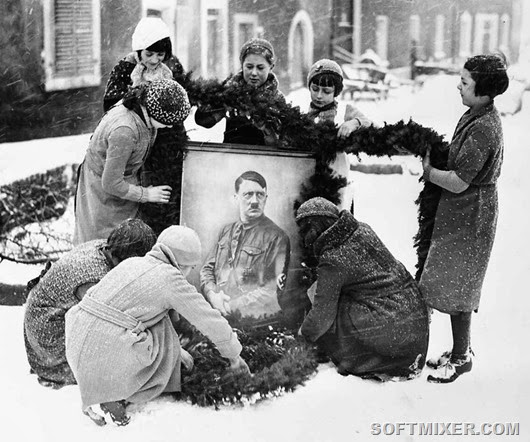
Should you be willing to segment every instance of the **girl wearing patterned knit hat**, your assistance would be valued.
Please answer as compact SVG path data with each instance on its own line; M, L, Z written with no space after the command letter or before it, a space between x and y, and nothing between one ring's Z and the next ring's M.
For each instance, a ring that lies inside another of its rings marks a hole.
M106 86L103 102L103 107L105 112L121 100L130 88L157 79L172 79L184 85L184 70L179 60L172 52L171 33L167 25L159 17L144 17L139 21L132 35L132 52L122 59L112 70ZM185 147L182 140L186 139L186 133L183 122L179 122L170 128L163 128L158 131L157 137L144 162L141 173L141 181L144 186L160 184L157 178L159 164L166 164L171 170L171 184L174 190L171 202L171 212L173 218L179 220L180 204L180 189ZM142 218L148 221L156 229L156 224L149 213L142 213ZM148 211L152 208L146 207Z
M272 70L275 63L275 56L273 47L269 41L259 38L251 38L241 48L240 53L241 71L225 80L226 86L243 86L247 85L256 88L258 92L275 99L284 95L278 90L278 81ZM263 125L258 125L246 114L236 109L212 109L200 106L194 115L196 123L209 129L226 117L226 125L223 142L227 143L261 145L271 145L275 143L277 137L273 130Z
M461 375L470 371L473 363L470 345L471 313L478 310L482 287L494 241L498 214L497 180L500 174L503 160L503 132L499 114L494 104L494 98L505 92L509 84L505 61L497 55L477 55L467 60L463 67L458 88L463 104L469 108L459 120L449 147L447 171L431 167L429 151L423 159L424 179L441 188L440 200L437 208L431 242L420 281L420 287L428 305L437 310L450 315L453 339L452 349L443 353L440 357L428 361L426 365L437 370L428 377L429 381L439 383L453 382Z
M317 122L324 121L329 121L340 125L338 131L338 136L342 138L348 137L354 130L372 125L371 121L364 116L358 109L348 103L343 120L338 115L338 103L336 99L343 89L343 76L342 69L334 60L322 59L313 64L307 78L307 83L311 96L311 101L308 115ZM350 165L346 153L341 152L336 155L335 160L329 165L335 174L347 178L349 177ZM351 183L347 186L341 189L341 201L340 208L350 210L353 198Z
M106 87L103 100L104 111L107 111L122 98L131 86L137 86L145 82L160 79L174 79L178 82L183 76L184 70L178 58L172 54L172 46L169 27L158 17L144 17L139 21L132 35L132 52L119 61L117 65L112 69Z
M123 220L136 217L140 203L150 202L165 204L169 202L172 188L166 185L144 187L139 184L138 173L157 136L158 128L170 127L183 121L189 114L190 106L186 92L175 80L157 80L132 89L123 100L106 113L92 135L84 160L79 170L75 204L75 221L74 244L79 244L90 240L106 238L112 229Z

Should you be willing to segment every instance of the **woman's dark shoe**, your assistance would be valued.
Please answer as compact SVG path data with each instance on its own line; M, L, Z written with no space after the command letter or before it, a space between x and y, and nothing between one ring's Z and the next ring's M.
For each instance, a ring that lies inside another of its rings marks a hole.
M130 417L126 413L126 405L125 401L121 400L122 401L117 401L102 403L100 405L101 410L105 413L110 415L111 418L114 423L119 426L123 426L127 425L130 421Z
M50 388L57 390L62 388L66 384L62 383L53 381L45 379L39 376L38 379L39 384L45 387Z
M440 356L441 357L428 359L426 363L427 367L431 368L432 369L437 369L442 366L446 364L451 358L452 351L446 351Z
M473 363L471 352L469 352L461 357L453 357L444 364L437 368L434 374L428 376L427 381L434 383L450 383L456 380L461 375L470 371L471 371Z
M429 368L433 369L437 369L442 366L446 364L450 360L452 356L452 352L450 351L445 351L440 357L427 360L426 364ZM469 353L473 356L475 355L473 351L470 346L468 353Z

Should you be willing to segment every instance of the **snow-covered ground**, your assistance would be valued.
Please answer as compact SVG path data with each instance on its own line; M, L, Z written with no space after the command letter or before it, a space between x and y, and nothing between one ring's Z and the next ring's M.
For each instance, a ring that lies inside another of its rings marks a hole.
M522 111L516 115L503 118L506 144L504 168L500 181L500 212L497 237L484 287L480 313L473 316L472 337L476 357L473 370L448 386L426 383L427 369L419 379L407 382L381 384L338 375L331 365L321 365L318 374L293 393L244 408L204 409L163 397L144 405L131 407L132 422L126 427L97 427L81 413L78 388L73 386L54 391L41 387L29 372L22 337L23 307L0 307L1 394L0 399L0 441L92 441L98 438L111 441L283 441L330 441L367 440L373 437L379 423L382 438L397 440L443 440L449 435L458 440L473 423L475 433L483 430L486 435L475 436L474 440L530 440L530 414L528 410L530 359L527 354L530 322L526 309L530 307L526 277L530 272L530 241L527 233L530 183L528 142L530 114L530 96L527 91ZM415 261L412 238L416 230L416 208L413 203L420 189L418 182L418 159L400 158L392 161L405 163L403 175L369 175L353 172L356 216L371 225L398 259L413 273ZM378 123L410 118L449 137L464 109L459 101L455 77L440 76L430 79L416 94L407 88L395 90L386 102L358 102L360 109ZM0 144L0 184L52 167L81 160L90 135ZM451 338L448 316L433 314L429 357L450 348ZM2 262L0 266L0 281L24 283L40 271L40 267L30 267ZM494 435L511 423L519 423L519 436ZM292 94L293 101L304 109L308 99L306 90ZM431 436L420 436L420 424L432 423ZM195 130L193 136L208 138L211 134ZM363 156L362 161L374 161Z

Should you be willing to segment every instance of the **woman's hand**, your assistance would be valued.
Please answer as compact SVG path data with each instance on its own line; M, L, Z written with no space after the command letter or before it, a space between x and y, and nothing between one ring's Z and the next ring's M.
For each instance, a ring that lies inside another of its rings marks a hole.
M211 290L206 294L206 298L212 307L220 312L224 316L231 313L229 302L231 297L227 295L222 290L217 293Z
M357 130L361 127L361 123L359 119L358 118L354 118L354 119L346 121L339 127L338 134L337 134L339 138L346 138L352 133Z
M185 350L182 347L180 351L181 353L181 362L185 369L185 370L189 372L193 370L194 364L194 360L190 353Z
M147 196L147 202L159 203L168 204L170 197L172 188L168 185L163 185L159 186L150 186L145 189Z
M247 364L244 359L240 356L238 356L238 357L232 360L230 360L230 367L227 369L229 370L233 373L237 375L249 374L251 373L249 368Z
M430 157L431 149L430 145L426 151L425 155L422 160L423 172L423 176L424 180L428 181L429 180L429 176L432 169Z

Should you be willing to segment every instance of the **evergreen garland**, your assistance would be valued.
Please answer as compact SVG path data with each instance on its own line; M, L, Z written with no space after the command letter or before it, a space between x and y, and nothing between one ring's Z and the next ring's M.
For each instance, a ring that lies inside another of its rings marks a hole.
M252 375L236 375L226 370L229 364L226 359L222 358L213 344L186 321L181 319L177 327L182 346L194 357L194 367L192 372L182 372L182 398L200 406L213 406L217 408L222 405L228 405L252 403L291 391L303 383L315 372L318 365L313 348L305 342L298 339L282 325L284 321L281 314L259 320L233 315L227 318L237 334L243 348L240 356L248 363Z
M316 160L315 172L303 186L294 209L310 198L320 196L338 204L340 200L339 191L347 182L346 178L334 176L329 165L338 152L384 156L402 155L404 151L422 158L431 147L431 162L434 168L445 169L447 161L447 143L434 131L411 121L359 129L343 140L337 137L337 127L329 122L316 123L297 107L289 105L282 96L244 86L213 80L193 79L187 73L180 81L188 92L190 103L207 110L235 110L250 117L257 126L264 126L278 133L277 148L312 152ZM317 366L316 357L311 347L295 338L292 326L283 326L281 316L267 318L263 321L232 316L229 320L236 331L243 346L242 356L251 368L253 376L234 376L226 373L227 361L221 357L211 342L190 326L178 332L183 346L194 356L195 366L191 373L183 373L182 396L196 405L207 406L251 402L292 390L315 372ZM147 169L155 172L152 184L170 184L173 189L170 206L146 204L142 210L143 217L158 232L170 225L179 222L182 163L186 150L187 137L182 130L172 131L173 142L158 142L146 162ZM414 240L418 258L416 279L420 278L428 251L441 189L427 181L417 199L419 228ZM301 285L308 287L312 281L312 269L316 264L315 258L306 250L304 261L308 268L302 275Z
M170 129L160 129L154 144L143 166L142 179L142 185L147 186L169 185L172 189L169 204L145 203L140 205L139 215L158 235L168 226L180 223L180 208L183 164L187 151L188 137L183 125L179 124Z

